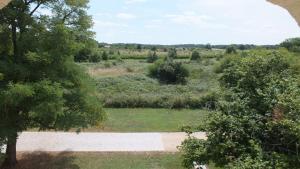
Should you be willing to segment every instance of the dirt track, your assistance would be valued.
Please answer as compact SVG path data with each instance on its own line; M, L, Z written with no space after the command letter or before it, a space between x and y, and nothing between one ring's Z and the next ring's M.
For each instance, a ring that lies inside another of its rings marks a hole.
M36 152L34 151L42 152L174 152L178 151L177 146L179 146L181 143L188 136L184 133L81 133L79 134L75 133L53 132L25 132L20 135L17 144L17 152ZM195 133L194 136L200 139L206 139L205 133Z

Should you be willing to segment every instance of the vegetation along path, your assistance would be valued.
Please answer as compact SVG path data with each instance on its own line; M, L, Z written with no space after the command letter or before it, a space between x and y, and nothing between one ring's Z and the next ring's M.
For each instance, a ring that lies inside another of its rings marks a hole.
M188 136L184 133L82 133L48 132L25 132L20 135L17 144L17 151L22 152L32 152L36 151L41 152L176 152L178 147L181 143ZM192 135L200 139L206 139L205 133L198 132Z

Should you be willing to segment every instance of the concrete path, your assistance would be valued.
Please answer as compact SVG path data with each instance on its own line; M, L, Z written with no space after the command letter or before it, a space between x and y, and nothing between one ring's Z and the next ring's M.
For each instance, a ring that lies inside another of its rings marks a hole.
M31 152L35 151L52 152L60 152L64 151L69 152L174 152L178 151L177 148L181 143L187 137L185 133L80 133L48 132L23 132L19 137L17 144L17 152ZM195 133L194 136L200 139L206 139L205 133Z

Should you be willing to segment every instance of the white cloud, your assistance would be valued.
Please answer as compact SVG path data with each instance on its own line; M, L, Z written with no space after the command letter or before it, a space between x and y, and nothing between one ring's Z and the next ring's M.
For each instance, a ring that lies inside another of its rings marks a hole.
M137 17L135 15L127 13L118 13L116 16L117 18L122 19L128 20L130 19L134 19Z
M148 0L126 0L125 3L125 4L129 4L142 3L146 2Z
M215 22L213 17L206 15L197 14L197 13L189 11L190 12L184 12L180 14L171 14L165 15L165 18L169 19L172 22L176 24L186 25L191 26L195 26L204 28L221 29L227 29L228 27L227 25Z

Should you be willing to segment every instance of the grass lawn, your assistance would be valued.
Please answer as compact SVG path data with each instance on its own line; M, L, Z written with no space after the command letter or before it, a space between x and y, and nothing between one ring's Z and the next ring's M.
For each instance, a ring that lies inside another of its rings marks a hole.
M195 127L205 120L208 115L213 112L208 111L204 110L192 110L184 109L180 110L166 109L145 109L140 108L136 109L105 109L108 115L108 118L106 122L104 122L103 127L95 128L88 129L87 131L102 131L125 132L173 132L180 131L181 127L186 125L195 126Z
M41 153L36 153L34 154L27 154L19 155L19 168L15 169L76 169L184 169L181 164L180 154L148 153L57 153L53 154ZM214 169L212 166L210 169Z

